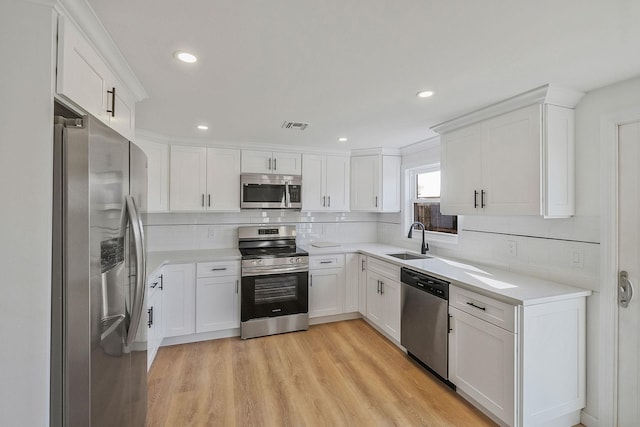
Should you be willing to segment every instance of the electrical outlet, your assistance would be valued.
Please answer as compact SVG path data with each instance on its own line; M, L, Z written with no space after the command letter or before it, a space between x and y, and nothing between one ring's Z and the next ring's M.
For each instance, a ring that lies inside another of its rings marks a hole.
M216 232L216 228L212 226L211 225L208 229L208 237L211 238L215 238Z
M513 240L508 240L507 243L508 254L511 256L517 256L517 241Z
M572 252L570 265L575 268L583 268L584 266L584 257L583 250L581 249L573 249Z

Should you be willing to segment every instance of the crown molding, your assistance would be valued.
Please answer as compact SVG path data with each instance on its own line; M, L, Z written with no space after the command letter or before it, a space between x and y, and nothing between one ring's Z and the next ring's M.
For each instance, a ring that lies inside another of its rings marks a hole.
M447 133L452 131L505 113L536 104L548 104L573 109L584 95L584 93L550 84L547 84L487 106L481 108L448 121L443 122L429 128L439 134Z
M359 149L351 150L351 155L354 156L383 155L401 156L400 149L394 148L387 148L379 147L377 148L373 148Z
M440 136L439 135L420 141L416 142L400 148L400 152L402 156L413 154L422 151L433 148L440 147Z
M142 84L129 65L121 52L91 7L86 0L58 0L56 10L62 15L70 19L75 24L103 58L112 70L134 96L137 102L149 97L148 94Z

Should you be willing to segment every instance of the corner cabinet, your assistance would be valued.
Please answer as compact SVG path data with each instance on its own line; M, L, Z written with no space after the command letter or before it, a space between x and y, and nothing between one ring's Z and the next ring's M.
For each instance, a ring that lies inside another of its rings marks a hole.
M579 423L580 410L585 406L585 298L581 297L529 306L514 306L456 286L450 286L449 380L457 386L457 391L476 405L489 412L493 418L508 426L571 425Z
M575 212L575 136L575 105L583 94L568 91L549 86L545 86L432 128L441 135L441 169L442 173L441 210L443 214L540 215L548 218L572 216Z
M302 154L302 211L334 211L343 212L349 210L349 166L350 162L348 156L329 156Z
M276 152L264 151L242 150L242 164L241 169L242 173L286 174L291 175L301 175L302 169L302 156L298 153Z
M240 173L240 150L213 148L172 145L170 151L170 211L205 211L232 212L240 210L240 195L239 191Z
M400 212L400 174L401 156L373 154L375 155L351 156L351 171L350 175L351 189L351 211L379 212Z
M133 140L135 136L135 98L128 88L124 85L76 26L67 18L59 15L58 22L58 41L56 91L60 96L96 117L128 139Z
M195 264L171 264L163 267L163 286L162 295L163 317L162 315L163 335L165 338L192 334L195 333Z

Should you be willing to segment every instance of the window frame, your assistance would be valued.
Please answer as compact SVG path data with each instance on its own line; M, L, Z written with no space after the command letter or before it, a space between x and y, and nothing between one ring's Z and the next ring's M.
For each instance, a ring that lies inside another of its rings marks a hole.
M407 237L409 228L414 221L414 213L413 204L424 202L440 202L440 197L436 198L417 198L417 176L422 173L441 171L440 163L434 163L425 165L413 167L405 169L404 211L402 232L405 239L409 241L417 241L422 239L421 233L413 233L412 238ZM456 234L431 231L426 231L425 235L429 244L435 243L436 246L457 245L461 228L462 217L458 214L458 230Z

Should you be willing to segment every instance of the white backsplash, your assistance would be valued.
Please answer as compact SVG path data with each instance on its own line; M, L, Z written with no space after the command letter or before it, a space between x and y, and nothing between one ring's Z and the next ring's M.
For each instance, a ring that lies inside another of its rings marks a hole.
M369 213L326 213L277 210L272 211L262 210L245 210L235 213L160 213L148 214L145 228L149 251L156 251L232 248L238 245L237 226L267 224L287 224L296 225L298 234L297 240L301 245L319 241L327 241L341 243L376 242L378 237L377 224L377 215Z

